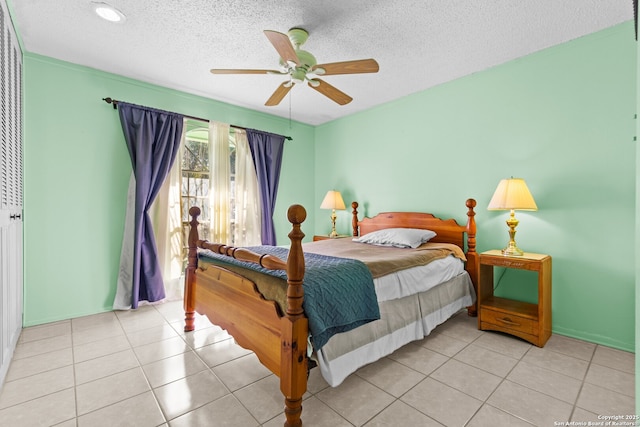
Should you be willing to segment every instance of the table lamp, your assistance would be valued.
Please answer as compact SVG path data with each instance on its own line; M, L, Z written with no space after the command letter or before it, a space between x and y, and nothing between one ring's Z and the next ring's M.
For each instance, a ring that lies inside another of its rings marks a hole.
M332 219L332 230L328 237L333 238L338 236L336 231L335 224L337 216L335 210L345 210L345 205L343 199L340 192L333 190L328 191L323 200L320 207L322 209L332 209L331 221Z
M506 248L502 250L502 254L506 256L522 256L524 252L516 246L515 237L516 231L515 229L519 222L515 217L514 210L522 210L537 211L537 206L523 178L512 178L508 179L502 179L499 183L489 203L488 210L510 210L510 216L506 223L509 228L509 235L510 239Z

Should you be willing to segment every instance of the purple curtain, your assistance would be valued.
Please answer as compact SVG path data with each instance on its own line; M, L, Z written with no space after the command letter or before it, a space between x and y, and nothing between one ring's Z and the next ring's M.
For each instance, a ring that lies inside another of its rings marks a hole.
M135 227L132 282L132 308L137 308L139 301L159 301L165 297L164 285L157 255L157 249L148 210L158 193L176 157L180 144L183 125L183 117L177 114L120 102L118 106L120 119L130 156L136 183L135 206Z
M247 137L257 175L257 179L259 187L262 211L261 239L263 245L276 245L275 227L273 221L273 216L281 167L284 143L285 137L283 136L250 129L246 129Z

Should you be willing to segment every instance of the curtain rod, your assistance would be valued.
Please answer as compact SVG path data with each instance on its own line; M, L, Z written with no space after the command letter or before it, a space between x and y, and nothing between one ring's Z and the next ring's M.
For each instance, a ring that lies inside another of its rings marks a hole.
M120 101L110 98L111 97L106 97L101 99L107 103L112 104L114 109L117 109L117 103ZM195 120L206 122L210 122L210 120L189 115L178 113L184 117ZM231 127L242 130L247 130L247 128L231 124L230 125ZM292 140L292 137L288 136L283 136L287 140Z

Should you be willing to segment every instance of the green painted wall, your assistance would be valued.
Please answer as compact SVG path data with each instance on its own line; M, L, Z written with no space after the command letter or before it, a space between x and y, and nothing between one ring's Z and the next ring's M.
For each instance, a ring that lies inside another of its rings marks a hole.
M421 210L466 222L464 201L470 197L477 199L478 251L504 247L507 241L506 212L486 211L486 207L500 179L513 176L525 178L540 209L536 212L517 212L520 222L516 239L520 247L529 252L549 253L553 258L553 332L633 351L635 347L635 252L636 146L634 141L636 102L636 49L633 34L633 23L629 22L449 83L316 128L315 206L319 205L328 188L342 191L346 201L359 200L362 213L370 216L385 210ZM521 281L517 271L508 270L499 289L529 298L536 288L532 280ZM338 233L350 231L349 214L343 210L338 217ZM318 213L315 226L318 232L329 231L329 219Z
M313 188L314 165L313 156L314 131L313 127L226 104L32 54L26 54L24 58L24 291L24 325L28 326L110 310L115 292L124 219L126 194L131 167L117 112L100 99L108 96L116 99L292 136L293 140L286 143L275 217L278 243L286 243L290 228L286 218L286 209L292 202L311 207L314 203ZM309 228L314 222L314 211L310 210L307 222Z

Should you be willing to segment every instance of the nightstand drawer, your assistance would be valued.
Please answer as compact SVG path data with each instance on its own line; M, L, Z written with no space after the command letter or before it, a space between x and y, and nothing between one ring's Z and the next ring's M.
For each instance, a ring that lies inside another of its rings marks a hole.
M482 322L489 323L500 327L518 331L529 334L538 335L538 321L528 318L518 316L511 313L506 313L489 309L485 307L481 307L481 316Z

